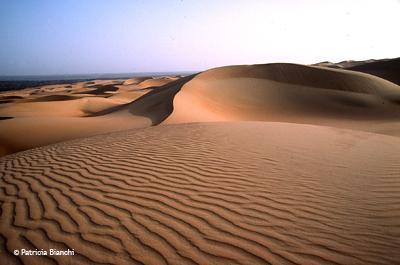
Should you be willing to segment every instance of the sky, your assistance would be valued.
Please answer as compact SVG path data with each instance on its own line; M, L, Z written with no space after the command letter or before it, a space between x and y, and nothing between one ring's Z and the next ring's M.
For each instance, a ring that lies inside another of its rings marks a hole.
M124 0L0 0L0 75L33 75L148 72L181 71L197 71L225 65L282 62L308 64L324 61L362 60L400 57L400 49L400 0L319 0L228 0L207 0L201 1L177 0L144 1Z

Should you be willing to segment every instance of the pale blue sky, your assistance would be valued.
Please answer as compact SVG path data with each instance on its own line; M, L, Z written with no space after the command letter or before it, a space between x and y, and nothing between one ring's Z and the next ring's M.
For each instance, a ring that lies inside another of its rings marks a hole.
M187 1L71 0L0 0L0 75L63 74L201 70L222 65L279 62L312 63L325 60L338 61L350 59L388 58L399 56L400 36L397 32L400 25L400 2L396 0L360 1L333 0L329 1L306 0L224 1Z

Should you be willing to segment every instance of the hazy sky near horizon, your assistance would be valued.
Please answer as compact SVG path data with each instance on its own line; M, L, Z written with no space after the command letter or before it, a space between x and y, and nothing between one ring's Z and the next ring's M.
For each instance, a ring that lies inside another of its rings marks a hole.
M253 0L183 1L75 0L56 1L52 0L2 0L0 4L0 75L72 74L89 73L113 73L200 70L223 65L280 62L302 63L306 64L324 61L359 60L400 57L400 34L396 33L400 25L400 0L359 1L333 0L271 0L259 1Z

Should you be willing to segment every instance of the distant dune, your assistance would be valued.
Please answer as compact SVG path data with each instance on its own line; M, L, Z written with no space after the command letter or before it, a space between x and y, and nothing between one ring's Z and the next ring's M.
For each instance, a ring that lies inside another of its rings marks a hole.
M150 117L154 111L158 113L155 105L152 111L151 107L137 110L141 105L134 101L153 89L148 84L126 85L116 84L112 81L98 81L94 83L84 84L80 83L73 85L71 89L69 85L56 87L43 87L34 90L34 94L29 89L7 93L20 96L11 100L9 94L4 98L8 100L7 104L0 105L0 117L13 117L1 121L0 126L0 156L11 153L57 142L109 132L150 126L154 123ZM165 84L174 80L175 78L156 80L157 84ZM172 101L167 99L167 104L171 105ZM164 115L162 109L160 115ZM147 115L141 115L144 111ZM130 109L126 108L127 103ZM137 114L133 113L135 109Z
M346 61L337 63L327 62L323 62L315 64L317 66L321 66L333 68L338 68L350 70L357 71L374 75L390 81L400 86L400 56L399 58L389 59L376 60L356 61Z
M135 85L140 83L146 80L147 79L151 79L151 77L137 77L129 79L128 79L123 82L123 85Z
M388 80L396 84L400 85L400 57L395 59L381 60L349 67L347 69L355 71L358 71L370 74L375 75Z
M11 264L238 264L397 264L400 260L400 86L395 83L396 69L390 67L394 61L344 62L339 65L325 62L313 66L279 63L275 64L226 66L183 77L135 77L125 80L100 80L50 85L0 93L0 264ZM22 248L30 250L55 248L60 250L73 249L76 256L14 256L13 250ZM357 67L357 71L343 69Z

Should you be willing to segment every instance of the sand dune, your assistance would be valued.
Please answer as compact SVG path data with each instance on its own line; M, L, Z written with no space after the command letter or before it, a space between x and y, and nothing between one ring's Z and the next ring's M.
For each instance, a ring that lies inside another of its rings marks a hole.
M108 117L89 117L108 109L129 103L147 93L139 88L133 92L129 86L113 85L114 81L93 82L92 83L73 85L68 93L64 85L33 89L38 92L31 96L32 90L16 91L8 92L6 99L11 101L0 105L0 117L8 118L0 121L0 156L11 153L57 142L109 132L121 130L151 126L151 122L148 118L138 117L128 113L113 115L112 120ZM110 90L116 94L108 94Z
M26 99L25 102L40 102L57 101L64 101L77 99L82 98L78 96L66 95L59 94L57 95L49 95L38 97L31 99Z
M392 82L400 86L400 56L399 58L387 59L376 60L370 59L372 60L358 61L345 61L337 63L328 62L328 61L315 64L315 66L319 66L344 69L361 72L377 76Z
M68 96L67 100L61 101L57 100L66 96L64 94L60 95L60 90L55 94L49 96L46 92L42 92L45 96L39 94L32 99L0 106L0 117L13 117L0 121L0 156L36 147L72 139L91 136L99 134L130 129L147 127L158 124L166 118L172 111L172 99L182 85L190 79L186 77L178 80L174 78L160 78L163 80L157 82L166 83L161 87L151 87L144 89L145 85L132 87L131 85L117 85L110 81L106 81L100 84L96 84L93 91L93 83L86 87L78 87L80 98L74 100ZM105 96L111 89L115 94ZM76 93L73 89L70 93ZM156 83L146 83L152 85Z
M88 88L95 88L92 90L88 91L84 91L85 94L101 95L105 94L109 92L113 92L119 89L117 87L113 85L94 85ZM75 92L78 93L80 92Z
M2 264L115 264L396 264L400 259L399 198L400 186L399 163L400 139L382 135L319 126L258 122L236 123L208 123L162 126L115 133L51 145L0 158L1 225L1 256ZM76 256L45 256L39 257L10 255L13 249L49 249L74 249Z
M173 81L177 80L179 77L175 76L165 76L153 77L150 76L146 77L136 77L129 79L125 80L122 85L136 85L136 87L143 88L154 87L161 86Z
M358 71L370 74L381 77L394 83L400 85L400 58L396 58L394 59L380 60L348 67L347 69L355 71Z
M333 126L337 127L357 129L389 134L400 135L400 87L388 81L366 74L350 71L290 64L269 64L265 65L239 66L223 67L209 70L199 74L184 86L174 99L174 111L164 123L179 123L213 121L279 121Z
M313 64L311 65L316 66L321 66L340 69L345 69L359 65L366 64L373 62L379 61L381 60L370 59L368 60L363 60L359 61L353 60L347 60L335 63L334 62L326 61Z
M130 129L148 127L152 125L152 121L145 117L130 115L113 115L112 118L109 116L95 117L91 118L69 117L31 117L11 118L2 120L0 135L0 156L36 147L78 138L86 137L105 133Z
M136 85L141 88L157 87L162 86L178 79L177 77L157 77L159 78L155 78L147 79Z
M128 79L123 82L123 85L127 85L138 84L143 81L147 79L153 78L150 76L148 77L136 77Z
M18 151L66 140L120 130L146 127L159 124L218 121L271 121L321 125L361 130L399 136L400 132L400 87L393 83L371 75L352 71L281 63L261 65L221 67L183 78L171 77L147 78L149 77L131 79L129 83L113 80L105 80L72 84L52 85L33 89L6 93L2 96L4 100L12 102L0 104L0 117L4 117L0 123L0 156Z

